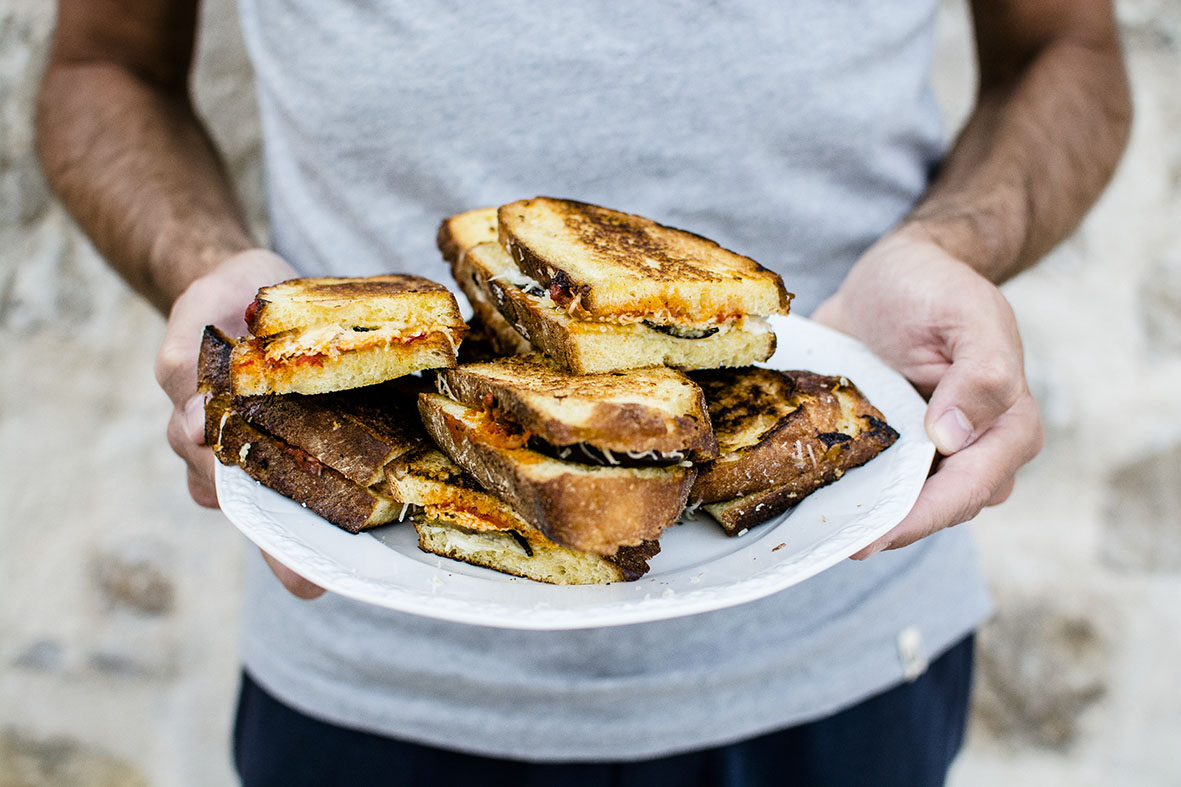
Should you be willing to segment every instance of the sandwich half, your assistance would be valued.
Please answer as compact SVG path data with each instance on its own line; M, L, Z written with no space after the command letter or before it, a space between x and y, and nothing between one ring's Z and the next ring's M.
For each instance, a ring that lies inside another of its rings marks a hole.
M396 274L363 278L299 278L261 289L245 315L251 336L234 347L230 365L234 391L240 395L287 393L313 394L368 386L426 369L455 366L457 349L466 328L453 296L445 287L418 276Z
M439 239L446 257L449 249L463 248L463 254L453 253L452 272L466 295L491 305L518 334L566 368L580 374L659 365L694 369L744 365L770 357L775 348L775 337L765 317L787 313L791 297L777 274L700 236L637 216L575 201L539 197L502 205L497 211L497 238L467 246L448 240L459 232L454 227L470 226L477 219L466 214L446 220ZM488 224L487 213L480 213L481 228ZM480 232L464 237L478 240Z
M847 378L820 375L805 371L781 371L752 367L694 372L691 376L704 390L721 455L700 466L689 500L705 509L732 536L786 511L812 492L841 478L846 471L868 462L895 442L899 434L886 423L883 416Z
M600 425L586 415L594 412L594 384L579 395L563 396L560 388L549 394L508 378L512 364L491 371L482 363L474 373L440 377L440 389L450 394L422 394L418 403L427 431L444 452L489 491L509 503L518 514L553 541L578 550L613 556L619 548L657 539L664 529L675 522L684 507L694 475L691 462L650 446L676 445L676 455L712 453L712 444L694 423L671 443L660 442L674 425L665 413L648 413L663 425L645 438L642 427L630 431L625 421L607 419ZM604 413L612 413L611 395L600 391ZM537 373L519 372L520 377L536 380L550 373L543 369ZM619 389L627 389L626 374L614 378ZM535 430L557 443L534 437Z

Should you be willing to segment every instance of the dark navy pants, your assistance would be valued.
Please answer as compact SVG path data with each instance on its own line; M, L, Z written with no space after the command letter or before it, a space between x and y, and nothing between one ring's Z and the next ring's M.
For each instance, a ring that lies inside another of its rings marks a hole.
M425 785L432 787L647 787L735 787L815 785L819 787L934 787L942 784L964 737L972 672L973 642L971 636L934 661L920 678L875 696L830 717L729 745L637 762L609 763L532 763L482 757L390 739L321 722L281 704L244 673L235 729L234 751L237 769L246 787Z

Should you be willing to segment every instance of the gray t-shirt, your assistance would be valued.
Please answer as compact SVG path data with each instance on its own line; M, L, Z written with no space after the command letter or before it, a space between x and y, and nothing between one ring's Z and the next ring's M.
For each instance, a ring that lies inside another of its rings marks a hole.
M942 128L927 82L936 2L660 2L617 4L580 0L544 5L533 2L240 0L247 44L256 70L264 133L268 199L275 248L306 274L404 271L450 282L433 240L440 219L456 212L540 194L578 199L627 210L699 232L780 272L803 315L834 289L860 252L901 217L921 194L942 152ZM362 729L474 752L547 760L645 757L729 741L830 713L895 683L979 624L990 608L966 529L957 528L861 563L847 561L794 588L743 606L677 620L598 630L524 632L445 623L361 604L330 594L310 603L290 598L257 558L250 561L243 640L245 664L258 681L285 701L317 717Z

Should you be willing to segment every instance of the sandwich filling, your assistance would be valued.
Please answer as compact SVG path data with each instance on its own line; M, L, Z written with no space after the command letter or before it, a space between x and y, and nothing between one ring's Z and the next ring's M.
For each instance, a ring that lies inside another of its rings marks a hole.
M441 335L449 341L454 350L458 345L463 333L450 326L431 326L388 324L375 328L329 324L288 332L265 338L254 338L247 341L262 357L265 364L272 367L320 358L333 358L345 353L401 344L405 345L433 336Z
M748 317L744 313L731 311L719 312L703 320L695 320L668 307L653 310L617 311L609 315L593 315L581 306L582 292L580 288L574 287L562 271L555 271L548 287L524 273L505 245L505 254L487 254L501 264L501 269L485 280L491 286L514 288L540 308L558 311L579 322L594 322L617 325L641 325L658 332L681 339L703 339L742 325Z
M473 410L482 418L476 432L489 444L509 450L527 449L553 459L579 464L606 467L666 467L676 465L690 467L694 464L687 459L687 452L678 450L664 452L655 450L635 451L615 451L583 441L564 445L556 445L535 434L497 407L492 395L485 395ZM444 377L439 375L436 384L439 393L451 399L455 398Z

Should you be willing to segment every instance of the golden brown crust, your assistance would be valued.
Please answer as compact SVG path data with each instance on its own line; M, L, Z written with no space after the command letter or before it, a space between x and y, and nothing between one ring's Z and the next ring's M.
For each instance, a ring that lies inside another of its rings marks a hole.
M496 208L485 208L469 211L449 217L441 222L436 239L437 245L449 267L455 281L473 309L474 317L471 327L477 341L483 337L496 355L509 355L532 352L533 346L511 326L488 298L486 290L482 288L465 263L466 251L481 243L497 240ZM467 341L461 348L461 353L466 349Z
M571 548L606 555L614 555L619 547L656 539L664 529L675 521L685 504L694 473L685 467L632 469L593 467L563 462L505 443L477 426L488 420L481 414L439 395L425 394L419 397L419 408L428 432L440 448L485 488L508 502L523 518L555 542Z
M293 279L260 289L245 315L247 326L252 336L264 337L326 323L336 323L347 326L375 327L391 320L407 322L413 319L456 327L463 324L453 297L445 287L426 278L407 274L386 274L369 277L325 277Z
M441 222L436 238L437 246L447 262L452 265L466 249L483 242L494 242L497 238L497 209L493 207L471 210L448 217Z
M538 197L502 205L498 211L498 239L525 273L539 282L563 305L572 300L592 316L668 313L669 321L718 322L740 315L786 314L791 300L779 276L753 260L730 251L704 237L631 214L571 200Z
M693 375L704 391L723 453L718 459L701 467L690 500L708 503L729 500L778 486L789 485L802 496L840 477L842 473L869 460L896 441L898 433L886 424L883 417L848 380L801 371L779 372L757 369L700 372ZM791 391L785 405L773 395L782 391ZM775 375L782 375L782 384L773 384ZM771 412L771 421L761 417Z
M495 408L552 446L566 446L582 443L620 453L658 452L664 454L678 452L702 461L717 456L717 446L700 389L684 373L661 366L593 375L577 375L549 365L541 355L531 355L471 364L440 372L441 385L457 400L472 407Z

